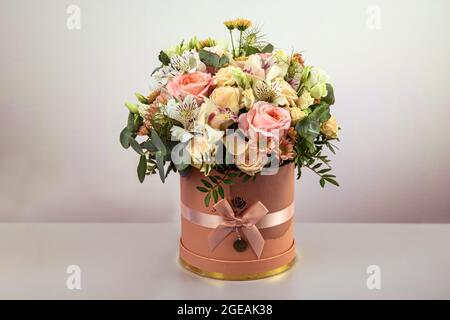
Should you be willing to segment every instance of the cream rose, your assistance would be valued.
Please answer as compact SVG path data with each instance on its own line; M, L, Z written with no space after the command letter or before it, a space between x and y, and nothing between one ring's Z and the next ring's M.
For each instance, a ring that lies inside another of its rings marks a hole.
M223 68L219 70L216 74L213 79L214 83L215 86L220 87L227 86L231 86L235 84L235 81L233 75L233 71L238 68L232 66L228 66L230 67Z
M213 103L223 108L229 108L233 112L237 114L240 108L240 93L238 88L230 87L219 87L214 89L209 98Z
M328 138L332 139L336 139L338 136L338 125L335 117L333 116L331 116L329 120L321 125L321 132Z

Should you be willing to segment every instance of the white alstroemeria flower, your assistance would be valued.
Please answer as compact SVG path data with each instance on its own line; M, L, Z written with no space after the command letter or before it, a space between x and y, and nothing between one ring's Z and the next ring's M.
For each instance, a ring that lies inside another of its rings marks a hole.
M193 128L194 122L200 110L196 100L192 95L188 95L182 102L178 102L174 99L169 100L166 107L166 112L168 117L177 121L181 123L186 130L191 131Z
M152 81L157 84L156 85L156 87L160 87L166 86L169 81L174 77L179 74L180 74L180 72L171 66L163 66L163 67L156 71L152 76ZM155 87L155 86L151 85L151 87Z
M171 129L172 142L173 141L179 141L183 143L185 143L191 140L194 136L194 135L185 129L181 127L177 126L173 126Z
M170 58L170 66L172 67L181 73L185 73L199 71L205 71L206 67L203 62L200 61L199 53L194 50L189 51L185 51L180 55L175 55Z
M286 75L288 71L288 67L290 67L286 64L280 64L276 63L271 67L270 68L266 76L266 80L271 81L275 79L279 78L283 79Z

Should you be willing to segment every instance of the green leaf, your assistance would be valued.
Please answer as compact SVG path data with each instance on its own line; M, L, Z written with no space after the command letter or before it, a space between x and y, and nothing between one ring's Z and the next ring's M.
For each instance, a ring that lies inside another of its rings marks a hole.
M224 191L223 187L220 185L218 187L218 191L221 198L223 199L225 198Z
M161 181L164 183L165 182L165 178L164 161L164 156L161 151L158 151L155 155L156 162L157 166L157 169L159 173Z
M155 130L152 130L151 133L151 137L153 145L161 152L164 157L167 153L167 151L166 147Z
M147 161L145 155L140 156L140 160L137 168L137 172L138 178L141 183L143 183L146 175L147 169Z
M206 193L209 191L207 189L203 187L198 186L195 188L201 192Z
M166 66L170 64L170 59L168 55L163 51L161 51L158 58L159 58L159 60L163 65L167 65Z
M268 44L262 49L262 53L272 53L274 49L274 46L272 44Z
M227 175L231 178L234 178L238 176L238 173L236 172L231 172Z
M128 117L127 126L128 130L132 133L136 132L139 128L141 120L139 115L138 114L134 114L131 112L130 112Z
M219 67L220 61L220 57L216 54L203 49L199 51L199 55L200 59L205 65L216 68Z
M127 126L126 128L123 129L120 134L120 142L123 148L128 149L130 146L130 140L132 139L134 140L131 135L133 134L128 130Z
M146 97L139 93L135 93L136 98L137 98L140 103L148 105L149 103L148 104L148 99Z
M317 173L321 174L331 171L331 169L330 168L326 168L326 169L319 170Z
M136 114L138 113L138 105L128 102L126 102L125 105L129 110L131 113Z
M146 141L140 145L148 151L152 153L154 153L158 151L158 150L154 145L150 139Z
M321 104L316 105L313 111L308 117L308 118L312 119L317 120L321 123L328 121L331 116L330 112L329 105L323 102L319 103Z
M214 203L217 203L218 201L218 192L215 188L212 192L213 197L214 201Z
M203 184L204 185L208 188L212 188L211 182L210 184L207 180L203 179L201 179L201 181Z
M258 48L252 46L248 46L245 48L245 52L247 56L254 54L261 53L261 50Z
M320 185L323 189L325 185L325 179L321 178L320 181Z
M204 201L204 203L206 207L209 207L209 205L211 197L211 193L209 193L205 196Z
M317 168L321 167L322 163L319 163L315 165L311 168L314 170L319 169Z
M245 175L243 179L244 184L245 183L248 182L251 178L251 176L249 175Z
M229 63L229 59L228 56L224 55L222 55L219 60L218 67L219 68L220 68L228 64Z
M134 151L135 150L140 156L141 154L141 156L145 154L141 146L134 138L130 138L129 143L130 141L130 144Z
M218 181L215 177L211 176L209 176L209 178L213 183L217 184L218 182Z
M335 102L334 90L331 84L327 83L326 85L327 91L328 93L326 97L322 98L322 102L323 101L330 105L333 105Z
M325 180L330 183L338 187L339 187L339 185L337 181L333 179L328 177L324 177Z
M224 184L229 185L233 184L235 182L233 180L229 179L224 179L223 182Z

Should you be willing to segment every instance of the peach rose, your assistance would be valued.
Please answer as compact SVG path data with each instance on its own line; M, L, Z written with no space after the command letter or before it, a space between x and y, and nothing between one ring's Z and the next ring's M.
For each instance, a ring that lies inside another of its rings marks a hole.
M288 130L291 124L291 119L289 111L264 101L261 101L254 104L253 108L247 113L241 114L239 118L239 128L244 134L252 139L263 137L267 138L267 141L270 151L275 147L273 143L281 138L285 138Z
M198 103L202 102L204 97L208 94L212 85L212 78L210 74L201 72L194 72L176 76L168 82L167 86L167 90L169 94L178 99L183 100L187 95L191 95L196 98Z
M240 108L240 92L238 88L225 86L227 87L219 87L213 90L209 98L217 105L223 108L230 108L231 111L237 114Z

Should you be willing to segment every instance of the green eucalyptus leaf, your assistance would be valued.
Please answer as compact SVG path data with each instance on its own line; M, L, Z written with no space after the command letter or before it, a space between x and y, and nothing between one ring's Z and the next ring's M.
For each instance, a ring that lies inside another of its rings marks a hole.
M133 139L131 135L133 134L128 130L128 129L127 127L123 129L120 134L120 142L123 148L128 149L130 146L130 140Z
M157 169L159 173L161 181L164 183L165 182L165 178L164 161L164 156L161 151L158 151L155 155L156 162L157 166Z
M145 154L141 146L134 138L130 138L129 143L130 141L130 144L134 151L135 150L140 156L141 154L141 156Z
M146 141L141 144L142 147L151 153L154 153L158 151L158 150L155 145L154 145L150 139Z
M219 60L218 67L220 68L228 64L229 63L229 59L228 56L224 55L222 55Z
M146 175L147 169L147 161L145 155L140 156L140 160L137 168L137 172L138 178L141 183L143 183Z
M216 54L203 49L199 51L199 56L201 61L207 66L213 67L215 68L219 67L220 61L220 57Z
M269 43L270 44L268 44L260 51L263 53L272 53L274 49L274 46L273 45Z
M330 105L333 105L335 102L334 90L331 84L327 83L326 85L327 91L328 93L326 97L322 98L322 102L323 101Z
M167 151L166 147L155 130L152 130L151 133L151 139L153 144L162 154L164 157L167 153Z

